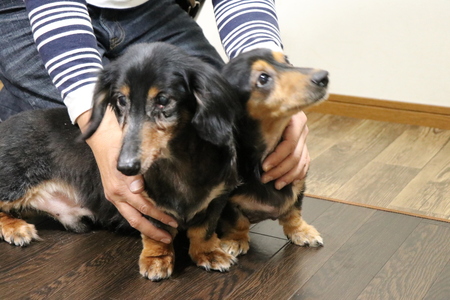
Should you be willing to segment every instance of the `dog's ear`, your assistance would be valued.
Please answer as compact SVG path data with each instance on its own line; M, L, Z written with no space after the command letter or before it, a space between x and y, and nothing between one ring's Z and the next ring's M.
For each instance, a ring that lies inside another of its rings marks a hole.
M225 65L221 71L222 76L226 79L229 84L233 87L238 98L238 101L241 102L241 107L249 99L252 89L250 82L251 74L252 67L251 66L256 58L259 58L256 55L253 57L249 55L255 51L255 50L243 53L232 59Z
M239 106L236 101L233 91L226 80L212 67L203 63L205 66L196 69L191 72L188 80L188 84L196 99L197 104L195 114L192 120L192 123L200 137L205 140L219 146L232 143L233 135L234 123Z
M82 138L86 140L93 135L98 128L103 118L105 113L108 106L113 100L113 88L114 78L116 78L115 73L113 68L106 67L99 75L94 92L93 102L93 106L91 115L88 126L85 132L83 133Z

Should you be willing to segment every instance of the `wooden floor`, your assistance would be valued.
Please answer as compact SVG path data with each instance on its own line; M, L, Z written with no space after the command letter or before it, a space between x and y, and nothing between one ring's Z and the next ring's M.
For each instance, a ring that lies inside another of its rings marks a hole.
M316 113L308 113L309 130L308 145L312 160L307 182L307 194L330 198L366 205L397 210L430 217L440 218L450 221L450 131L425 127L366 120Z
M278 224L272 221L263 222L252 228L251 250L227 273L207 272L193 265L187 255L187 243L179 240L175 274L171 279L157 283L146 280L138 274L137 260L141 249L140 237L123 236L104 231L98 231L85 234L77 234L66 232L48 222L37 225L44 240L23 248L0 243L0 299L215 299L339 299L409 299L420 299L441 300L450 299L450 224L426 219L311 198L306 198L304 208L305 218L319 229L326 245L321 248L303 248L289 244L283 235Z

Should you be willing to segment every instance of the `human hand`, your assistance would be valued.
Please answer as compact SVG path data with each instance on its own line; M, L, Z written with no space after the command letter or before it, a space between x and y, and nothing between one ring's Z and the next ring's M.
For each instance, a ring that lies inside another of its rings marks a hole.
M310 158L306 144L306 140L309 130L306 124L307 118L303 111L293 116L290 122L284 131L282 138L282 140L272 153L264 160L262 167L265 172L262 177L262 182L266 183L275 179L275 188L279 190L285 186L297 180L304 179L309 168Z
M168 244L172 241L172 236L167 232L154 226L150 221L146 219L143 215L147 215L163 223L177 228L177 222L171 217L162 212L158 209L142 195L144 188L144 183L142 175L132 176L126 176L117 170L117 160L121 149L122 133L114 113L109 107L105 113L103 120L96 132L86 141L90 147L95 157L100 173L105 195L106 198L115 205L118 210L129 223L133 227L146 236L158 241ZM77 122L82 132L87 128L91 111L87 111L78 117Z

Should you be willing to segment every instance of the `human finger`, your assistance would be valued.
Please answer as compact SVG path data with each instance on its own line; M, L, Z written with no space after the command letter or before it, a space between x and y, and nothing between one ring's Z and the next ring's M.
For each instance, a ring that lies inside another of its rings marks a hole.
M118 210L121 215L126 219L130 226L134 228L146 236L152 239L168 244L172 242L172 236L166 231L157 227L151 222L147 219L137 210L132 206L125 202L115 202L114 204Z
M279 190L281 189L288 184L289 184L297 180L301 180L305 178L310 164L310 156L305 143L301 158L299 162L296 166L280 177L275 181L275 188Z
M305 143L307 134L308 134L308 129L306 125L307 120L306 116L302 111L292 117L288 125L285 129L283 133L282 140L278 146L275 149L264 161L262 167L265 172L269 172L272 168L276 167L296 150L299 146L301 146Z

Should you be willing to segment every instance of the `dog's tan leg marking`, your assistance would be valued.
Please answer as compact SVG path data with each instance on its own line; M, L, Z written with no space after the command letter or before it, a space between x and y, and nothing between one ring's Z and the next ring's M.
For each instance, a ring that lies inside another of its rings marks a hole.
M234 227L230 227L226 229L226 231L221 239L221 248L228 253L236 257L241 254L245 254L249 251L249 246L250 236L249 238L250 223L248 219L244 216L241 213Z
M192 227L188 229L187 233L190 243L189 253L193 261L200 267L202 267L207 270L216 270L221 272L228 271L231 266L236 262L236 258L223 250L220 245L220 241L215 232L208 240L206 237L207 235L206 228L202 227Z
M0 212L0 238L3 238L7 242L14 245L19 246L25 246L29 244L33 240L41 240L37 233L36 227L32 224L29 224L23 220L15 218L5 213Z
M143 235L142 234L143 249L141 253L139 262L140 274L146 278L155 281L159 281L170 277L174 269L175 255L174 251L173 244L166 244L152 239Z
M279 218L279 222L282 226L285 234L291 241L293 243L300 246L307 246L316 247L323 246L323 240L319 233L313 226L306 223L301 216L301 212L298 208L294 208Z

